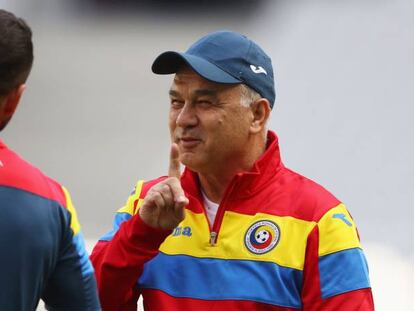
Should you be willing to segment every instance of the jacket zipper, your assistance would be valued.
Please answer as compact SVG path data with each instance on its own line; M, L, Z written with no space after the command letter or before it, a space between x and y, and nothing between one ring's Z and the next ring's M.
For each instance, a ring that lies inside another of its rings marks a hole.
M235 180L239 175L238 173L236 176L231 182L229 186L226 190L223 196L223 198L220 204L219 205L215 219L212 228L209 225L210 231L210 237L209 242L210 246L216 246L219 232L222 222L224 216L225 208L225 202L228 195L233 189L234 188ZM206 210L205 213L206 215ZM206 217L207 219L207 214Z
M211 231L210 234L210 246L215 246L216 244L217 233L213 231Z

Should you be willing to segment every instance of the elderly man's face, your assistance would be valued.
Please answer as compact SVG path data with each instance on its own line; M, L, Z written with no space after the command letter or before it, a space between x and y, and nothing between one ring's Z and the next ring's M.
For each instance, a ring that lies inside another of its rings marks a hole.
M170 103L169 124L172 140L178 144L180 153L180 159L182 163L194 171L206 174L218 171L239 157L243 157L250 147L246 144L249 136L249 130L251 119L250 108L240 105L241 87L238 85L227 85L210 82L189 69L185 69L178 72L175 77L170 90Z

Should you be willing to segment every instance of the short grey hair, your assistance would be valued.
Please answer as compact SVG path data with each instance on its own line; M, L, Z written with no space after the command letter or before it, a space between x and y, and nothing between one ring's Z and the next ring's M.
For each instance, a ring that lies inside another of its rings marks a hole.
M262 96L254 90L248 86L244 84L242 84L240 85L241 89L241 94L240 101L241 105L245 107L249 107L253 102L261 98L262 98Z

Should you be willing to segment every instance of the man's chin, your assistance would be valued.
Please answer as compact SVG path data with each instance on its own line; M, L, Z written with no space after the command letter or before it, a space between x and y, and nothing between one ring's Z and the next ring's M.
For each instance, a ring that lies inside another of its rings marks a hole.
M192 153L185 152L180 154L180 162L185 166L191 170L197 172L197 170L199 166L199 162L196 156Z

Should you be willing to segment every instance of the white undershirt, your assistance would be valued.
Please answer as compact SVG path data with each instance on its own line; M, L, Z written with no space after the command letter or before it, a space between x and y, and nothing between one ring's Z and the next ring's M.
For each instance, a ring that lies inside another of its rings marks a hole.
M206 195L203 190L202 188L201 191L203 197L203 201L206 213L207 216L211 226L213 226L214 222L217 212L219 205L218 203L215 203L208 199Z

